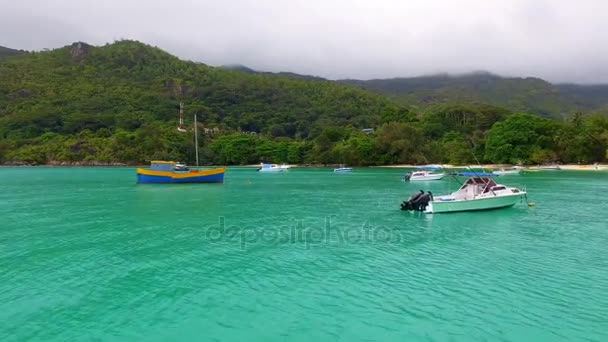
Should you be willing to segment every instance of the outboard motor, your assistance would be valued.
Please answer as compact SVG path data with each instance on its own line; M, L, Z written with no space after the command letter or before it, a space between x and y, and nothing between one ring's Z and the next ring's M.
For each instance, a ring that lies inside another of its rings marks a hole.
M421 190L417 193L412 194L408 200L402 202L401 206L401 210L411 210L409 211L415 210L416 206L416 204L420 198L424 195L424 192L425 191Z
M413 210L413 206L411 202L409 201L403 201L401 204L401 210L407 210L411 211Z
M411 176L411 172L409 172L405 174L403 178L403 181L409 181Z
M421 211L425 211L428 204L432 199L432 193L428 192L428 193L423 195L419 197L418 201L415 203L416 209L416 210Z

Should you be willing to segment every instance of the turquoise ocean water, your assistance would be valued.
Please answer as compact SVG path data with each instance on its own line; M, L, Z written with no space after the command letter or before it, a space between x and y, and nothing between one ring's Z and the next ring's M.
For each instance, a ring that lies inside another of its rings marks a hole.
M458 186L454 180L413 184L400 182L403 170L357 169L351 174L335 174L327 169L293 169L283 174L260 174L251 169L228 169L225 184L174 185L135 185L135 169L95 168L0 168L0 340L91 341L499 341L608 341L608 173L552 171L500 178L503 183L527 187L532 208L523 204L504 210L432 216L399 211L399 203L420 188L440 194Z

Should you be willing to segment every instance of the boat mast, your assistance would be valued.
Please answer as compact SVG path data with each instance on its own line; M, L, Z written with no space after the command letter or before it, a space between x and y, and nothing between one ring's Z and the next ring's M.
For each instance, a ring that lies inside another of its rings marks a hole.
M199 162L198 143L197 124L197 116L195 112L194 117L194 127L195 145L195 149L196 165L197 167L199 166Z
M181 132L186 132L186 129L184 125L183 108L183 102L180 102L179 120L179 124L177 130Z

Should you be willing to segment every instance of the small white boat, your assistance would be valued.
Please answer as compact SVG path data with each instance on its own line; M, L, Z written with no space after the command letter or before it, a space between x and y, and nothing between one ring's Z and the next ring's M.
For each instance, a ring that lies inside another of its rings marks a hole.
M280 172L287 171L290 167L284 164L282 165L272 164L268 164L262 163L260 168L258 168L259 173L260 172Z
M558 165L542 165L537 167L538 170L561 170L561 167Z
M425 181L440 180L444 178L447 174L444 172L436 172L432 170L421 170L419 171L415 171L408 173L404 176L404 180L407 181Z
M527 195L527 191L518 188L497 184L490 177L471 177L462 185L460 189L451 194L433 197L431 193L428 205L423 205L420 210L426 213L441 213L471 211L494 209L510 207L523 199Z
M350 167L345 167L344 164L341 164L339 168L336 168L332 171L335 172L352 172L353 169Z
M510 175L517 175L521 174L522 170L521 168L507 168L509 169L504 169L496 170L492 171L493 174L501 176Z

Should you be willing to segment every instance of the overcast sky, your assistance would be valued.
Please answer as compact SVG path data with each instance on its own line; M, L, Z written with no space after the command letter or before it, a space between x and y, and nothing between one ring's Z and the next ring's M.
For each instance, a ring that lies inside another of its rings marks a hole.
M358 78L362 79L420 75L441 72L459 73L480 70L511 76L537 76L555 82L608 83L608 0L282 0L0 0L0 45L20 49L36 50L60 47L76 41L83 41L96 45L124 38L139 40L159 47L182 58L203 62L211 65L242 64L258 70L273 71L289 71L332 78Z

